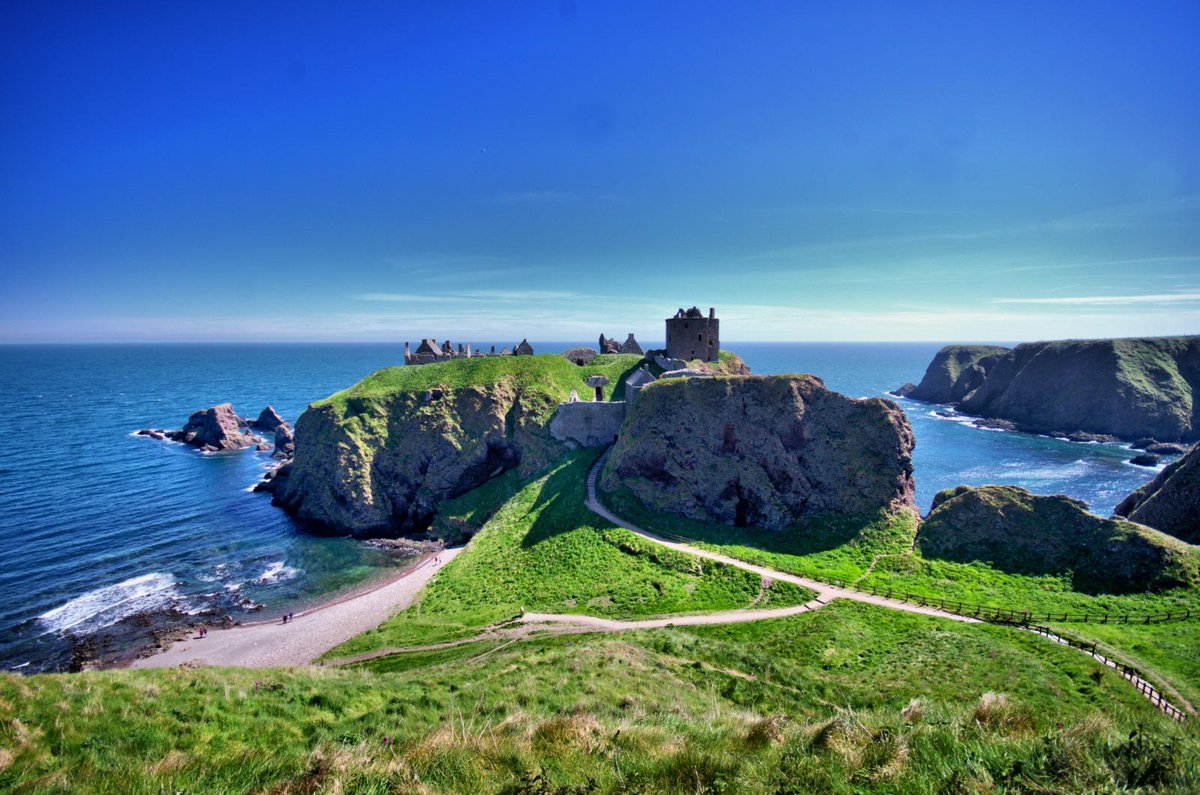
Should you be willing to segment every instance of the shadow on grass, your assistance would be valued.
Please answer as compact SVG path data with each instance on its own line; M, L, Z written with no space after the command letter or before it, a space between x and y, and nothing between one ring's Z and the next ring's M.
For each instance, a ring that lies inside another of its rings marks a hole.
M526 510L534 518L521 541L522 547L527 549L553 537L580 527L603 527L608 524L585 507L587 474L601 452L599 447L572 452L567 464L552 472L546 479L542 487Z

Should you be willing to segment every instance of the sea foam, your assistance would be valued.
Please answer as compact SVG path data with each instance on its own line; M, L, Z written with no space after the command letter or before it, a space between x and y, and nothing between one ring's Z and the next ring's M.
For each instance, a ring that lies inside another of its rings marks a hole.
M172 574L156 572L128 579L119 583L90 591L38 616L37 620L52 632L62 632L76 628L91 630L103 628L138 613L172 606L179 598L176 579Z

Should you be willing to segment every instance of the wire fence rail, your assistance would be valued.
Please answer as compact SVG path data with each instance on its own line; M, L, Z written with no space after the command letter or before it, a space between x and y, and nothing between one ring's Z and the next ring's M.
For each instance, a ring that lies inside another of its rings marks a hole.
M1106 666L1114 669L1155 706L1165 714L1177 721L1184 721L1189 715L1170 702L1163 694L1147 681L1139 670L1124 663L1111 659L1099 651L1095 643L1077 640L1057 633L1048 627L1040 625L1023 623L1014 625L1021 629L1041 635L1057 643L1082 651Z

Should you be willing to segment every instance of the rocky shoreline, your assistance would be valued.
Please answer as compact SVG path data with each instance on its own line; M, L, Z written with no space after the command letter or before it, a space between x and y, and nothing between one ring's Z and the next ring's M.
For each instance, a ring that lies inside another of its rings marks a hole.
M994 346L950 345L941 349L930 363L919 385L905 384L893 393L900 397L952 406L979 418L978 426L1042 434L1079 441L1130 441L1151 455L1182 454L1181 444L1200 439L1200 336L1023 343L1011 349Z

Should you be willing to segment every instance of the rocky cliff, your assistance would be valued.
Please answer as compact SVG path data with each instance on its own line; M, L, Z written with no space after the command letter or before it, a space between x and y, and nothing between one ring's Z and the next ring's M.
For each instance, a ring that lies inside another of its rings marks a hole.
M1129 593L1162 590L1199 582L1197 554L1183 543L1147 527L1123 520L1107 520L1088 513L1086 504L1063 496L1034 496L1024 489L1006 486L963 487L939 493L918 534L918 546L924 556L962 562L981 561L1007 572L1031 575L1069 575L1074 589L1089 593Z
M944 347L937 353L927 369L920 383L913 389L903 388L896 393L917 400L936 403L956 403L982 384L991 366L1010 349L992 346L973 346L959 345Z
M601 488L608 493L626 487L649 509L696 519L782 530L823 515L874 517L882 510L913 510L912 450L914 437L903 413L895 404L881 399L854 400L826 389L816 376L797 376L667 379L644 387L633 407L601 477Z
M1190 544L1200 544L1200 445L1196 445L1182 458L1165 467L1150 483L1134 492L1117 506L1115 513L1174 536Z
M328 530L362 536L402 534L426 530L441 502L462 494L515 467L524 478L566 453L568 445L551 437L547 426L559 403L590 374L606 374L614 381L640 361L639 356L598 356L594 364L580 368L559 356L481 358L380 371L351 389L309 407L296 423L293 461L272 486L275 501L307 523Z
M1007 421L1026 432L1107 434L1131 440L1143 437L1172 441L1200 439L1200 336L1044 342L1023 344L1009 350L954 345L940 351L921 382L907 397L934 402L956 402L965 413Z

